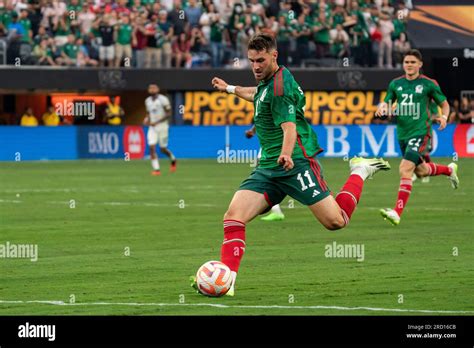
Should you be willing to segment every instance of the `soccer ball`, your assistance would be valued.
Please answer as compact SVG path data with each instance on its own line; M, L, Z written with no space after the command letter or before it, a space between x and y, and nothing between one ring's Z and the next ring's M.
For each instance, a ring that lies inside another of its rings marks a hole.
M199 268L197 272L196 278L198 290L204 295L214 297L219 297L225 295L231 287L233 281L230 268L222 262L218 261L208 261Z

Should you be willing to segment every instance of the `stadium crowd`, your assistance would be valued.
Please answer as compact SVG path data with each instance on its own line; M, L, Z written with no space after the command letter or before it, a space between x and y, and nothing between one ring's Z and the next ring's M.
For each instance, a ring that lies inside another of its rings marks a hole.
M7 64L26 65L41 65L131 67L181 67L190 68L203 66L222 67L246 67L246 45L251 35L257 32L267 32L276 36L279 48L279 59L281 64L292 66L323 65L341 65L341 58L350 58L352 63L360 66L399 67L403 53L411 48L406 33L406 26L412 6L411 0L218 0L5 0L0 3L0 50L6 58Z

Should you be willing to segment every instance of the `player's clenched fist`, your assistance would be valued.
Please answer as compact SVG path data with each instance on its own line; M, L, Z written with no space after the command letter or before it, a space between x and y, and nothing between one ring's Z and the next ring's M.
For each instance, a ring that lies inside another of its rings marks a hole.
M228 85L225 81L219 78L215 77L212 80L212 84L213 88L214 88L220 91L225 92Z
M292 158L288 155L280 155L277 161L278 163L278 164L282 165L285 170L288 171L292 169L293 169L294 165Z
M384 116L388 114L388 104L384 102L382 103L380 103L375 113L375 116L378 117Z

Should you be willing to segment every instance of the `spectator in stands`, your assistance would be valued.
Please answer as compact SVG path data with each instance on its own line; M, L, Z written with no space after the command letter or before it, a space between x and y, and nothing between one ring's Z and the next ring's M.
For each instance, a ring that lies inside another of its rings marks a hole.
M292 35L292 30L288 24L284 15L279 15L278 22L277 33L276 37L278 49L278 63L287 66L288 64L288 59L290 52L290 39Z
M47 110L42 116L42 120L44 125L47 126L56 126L60 125L61 121L60 117L59 116L55 111L54 107L53 106L49 106Z
M351 41L351 51L354 52L354 59L356 64L365 67L370 65L371 57L372 53L371 40L369 30L363 14L359 7L358 2L354 1L352 3L352 9L350 13L352 17L352 20L355 20L355 25L350 29Z
M276 34L278 30L278 23L275 19L275 17L271 16L273 17L268 17L265 19L263 28L261 30L262 33L265 33L271 36L276 36Z
M332 13L332 28L334 29L340 24L342 28L343 29L344 29L344 25L346 21L347 14L344 8L341 6L336 5L333 12Z
M109 125L115 125L113 126L119 125L122 123L122 119L125 115L123 108L120 105L118 98L117 98L113 96L111 97L110 98L110 102L107 103L107 106L105 112L106 123Z
M460 103L458 99L454 99L450 104L450 108L449 123L461 123L460 110L459 111L460 105Z
M392 18L394 14L395 9L390 5L390 0L382 0L382 2L381 6L377 9L381 12L386 14L390 17Z
M162 32L164 36L163 40L162 51L164 65L162 66L165 68L171 68L172 52L171 46L174 35L174 30L172 24L168 19L166 10L160 10L158 20L158 25Z
M28 18L29 13L27 9L22 9L20 13L19 21L18 21L23 27L23 31L24 33L21 40L24 42L31 43L33 35L33 33L31 27L31 22Z
M157 68L162 66L162 51L163 45L165 41L165 36L163 32L158 24L158 19L157 15L152 15L151 20L146 24L145 29L145 34L147 38L147 44L145 50L145 68Z
M459 113L460 123L474 123L473 104L472 102L470 103L467 97L462 97L459 109Z
M124 66L129 67L131 66L132 53L132 49L131 45L132 41L133 28L130 23L130 19L127 14L123 14L120 19L118 24L114 27L116 37L115 56L115 67L120 67L123 59L125 59L125 63Z
M411 46L409 42L406 37L406 33L402 32L396 40L395 39L394 46L394 58L395 66L398 70L402 67L402 63L404 54L410 50Z
M68 19L68 14L66 11L53 26L53 30L54 34L55 44L60 47L66 44L68 40L68 34L72 34L69 20Z
M247 14L241 17L241 21L237 24L236 29L238 30L236 40L236 54L239 61L239 66L244 68L248 64L246 59L247 57L247 47L251 36L259 32L258 26L252 24L252 18L250 14Z
M78 18L78 16L82 9L82 5L80 4L78 0L69 0L69 4L66 7L68 13L71 19L76 18Z
M174 66L178 68L182 66L183 62L186 69L191 67L192 58L190 50L191 48L191 41L188 37L186 33L181 33L177 39L176 38L172 46L173 55L175 59L175 64Z
M234 0L220 0L214 3L221 19L221 22L225 24L230 23L230 18L232 14L233 10L233 8ZM275 2L280 0L274 0Z
M200 66L207 65L210 60L210 54L208 53L210 49L209 47L209 43L205 37L203 31L198 27L191 29L190 45L191 45L190 51L192 58L191 66Z
M201 4L198 4L196 0L188 0L188 5L185 9L184 11L191 27L191 28L196 27L199 25L199 21L202 14L202 9L200 5Z
M330 46L329 47L330 39L329 30L331 27L331 23L327 19L326 13L320 9L319 16L316 20L315 18L313 29L314 35L314 40L316 44L316 58L323 58L328 55Z
M343 28L341 24L337 24L335 28L330 30L329 35L330 36L331 50L332 55L337 58L341 58L349 56L349 37Z
M173 27L174 35L178 37L181 33L186 31L188 26L188 20L186 14L183 10L182 8L182 4L181 0L174 0L173 3L173 10L169 12L169 19Z
M294 65L299 66L304 62L302 61L309 57L309 43L312 34L311 27L306 21L306 17L303 13L298 16L297 22L293 24L293 30L292 34L295 39L296 43L296 51L294 55Z
M99 38L100 38L99 54L100 66L106 66L106 62L109 67L113 67L114 51L114 28L111 24L111 19L108 14L104 16L99 18L94 22L93 27L98 29Z
M371 47L372 51L377 57L377 63L380 50L382 39L382 31L380 23L377 23L376 26L373 31L372 31L370 36L371 40Z
M250 9L251 13L255 14L259 16L264 17L265 15L265 9L263 5L258 1L260 0L250 0Z
M390 17L388 13L381 13L378 25L382 36L378 53L378 65L380 68L384 66L384 61L386 61L386 68L393 68L392 61L392 34L394 31L394 26Z
M35 45L35 46L33 50L33 56L34 56L36 60L36 64L41 65L48 65L53 66L57 65L54 59L53 51L49 44L49 40L47 39L42 39L40 43Z
M212 67L217 68L222 66L224 53L224 45L225 25L221 21L220 14L216 11L215 7L212 3L209 7L210 31L209 39L212 53Z
M212 2L203 6L203 11L199 20L199 26L201 29L205 37L209 42L210 39L210 29L211 19L214 15L215 9Z
M99 62L91 57L89 52L90 48L91 47L84 43L84 39L82 38L77 38L76 40L76 44L79 48L77 59L77 66L94 66L94 67L99 65Z
M46 0L46 3L41 9L42 18L40 22L40 26L42 26L46 28L48 32L53 32L53 29L66 10L66 5L64 2L60 2L56 0L55 1L51 0Z
M92 8L92 6L88 6L88 4L84 2L83 5L82 9L78 15L78 20L80 27L81 34L82 33L86 33L90 32L93 28L93 24L96 19L96 15Z
M300 64L301 60L314 56L320 58L328 56L353 56L356 64L363 66L377 66L380 60L390 66L390 44L396 57L406 50L406 24L409 17L409 7L405 1L381 0L252 0L70 0L27 0L6 0L4 9L0 13L0 38L7 31L8 38L20 39L10 51L19 51L19 41L31 42L35 33L34 44L40 49L40 42L48 36L54 37L56 46L61 48L68 43L68 34L83 38L90 54L89 59L100 58L101 66L120 66L122 59L133 57L133 66L171 67L171 45L184 31L192 41L192 28L198 28L204 35L206 45L199 38L190 46L195 65L205 65L207 55L212 56L212 65L218 67L231 57L246 58L246 42L253 33L264 32L277 36L280 54L279 60L287 64ZM311 37L307 38L305 32L294 28L302 25L297 18L304 15L304 25L311 26ZM84 52L80 54L79 66L83 64L88 55ZM288 28L292 28L296 35L288 37ZM244 58L239 65L243 67L247 63ZM378 50L379 31L382 36ZM396 11L392 3L399 3ZM350 48L346 46L349 35ZM117 23L117 29L110 31ZM391 41L386 32L390 32ZM60 54L53 52L54 57ZM160 30L151 27L158 26Z
M60 57L56 59L56 62L61 65L74 66L76 65L77 53L78 55L79 47L75 41L75 37L73 34L69 34L71 35L68 35L68 40L66 44L61 48L61 55Z
M47 32L45 27L43 26L39 26L38 29L37 33L34 37L33 39L33 43L36 45L38 45L40 44L42 40L47 40L51 37Z
M13 20L13 14L15 14L18 16L17 12L14 10L14 6L12 2L10 1L6 1L0 15L0 21L3 25L6 30L10 24Z
M143 68L145 65L145 52L147 44L147 39L145 25L145 19L141 16L137 16L134 21L135 21L133 28L132 41L132 46L133 52L132 52L134 64L135 67L139 68Z
M27 109L26 107L25 113L22 115L20 123L21 126L38 126L38 120L33 113L33 112L32 108L28 107Z
M11 21L8 25L7 27L8 33L8 41L11 41L22 40L23 36L27 35L24 30L24 27L18 21L18 14L14 11L11 15Z

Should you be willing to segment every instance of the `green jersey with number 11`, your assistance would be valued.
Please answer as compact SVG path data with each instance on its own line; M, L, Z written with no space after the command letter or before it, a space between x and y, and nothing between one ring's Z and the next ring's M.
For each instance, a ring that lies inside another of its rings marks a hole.
M258 84L254 99L254 123L256 128L256 132L262 149L262 155L259 163L259 167L264 168L272 168L280 166L277 162L281 152L283 141L283 131L280 125L285 122L292 122L296 124L297 138L291 159L306 158L313 157L320 152L323 151L318 144L317 136L304 116L305 100L305 95L301 88L295 80L292 74L284 67L281 65L274 75L266 81L262 81Z
M438 105L445 101L446 99L437 82L423 75L413 80L408 80L405 75L391 81L388 88L386 98L383 100L387 103L397 101L397 111L396 118L398 139L405 140L418 136L423 136L431 133L431 125L432 123L430 110L431 108L430 103L432 99Z

